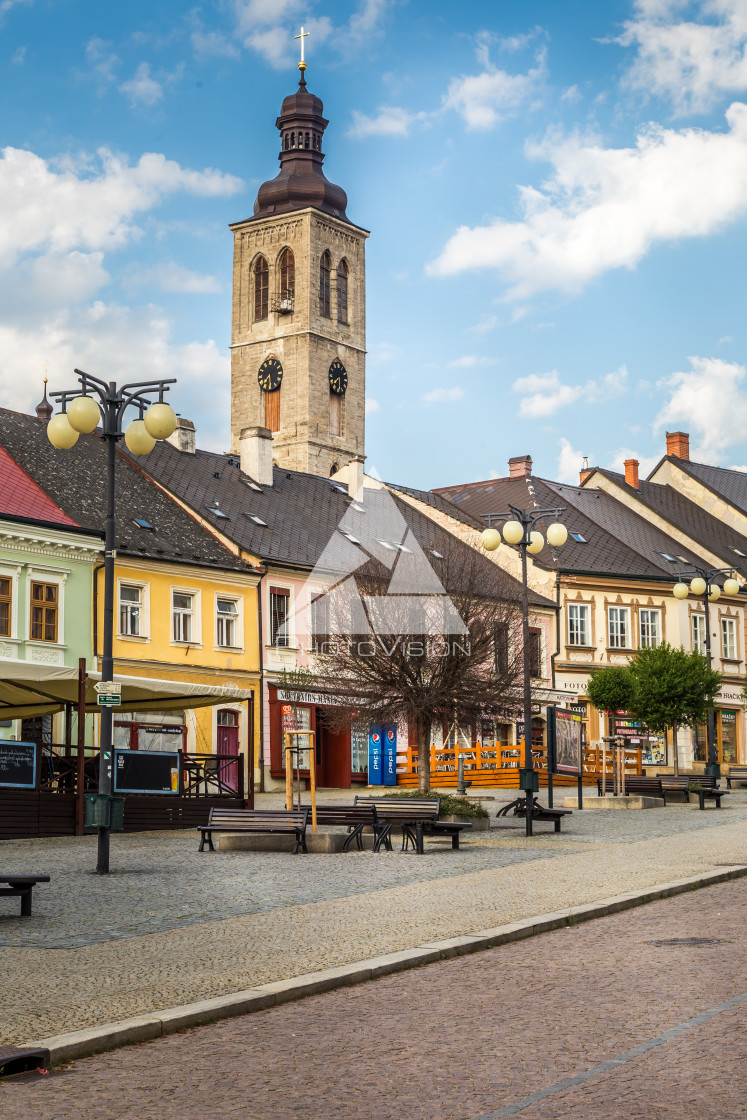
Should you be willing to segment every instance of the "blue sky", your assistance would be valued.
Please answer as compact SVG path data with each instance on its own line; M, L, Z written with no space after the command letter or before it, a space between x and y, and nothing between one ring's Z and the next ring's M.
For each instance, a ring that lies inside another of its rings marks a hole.
M220 0L191 7L171 0L133 0L117 5L68 0L0 0L2 135L0 167L0 388L4 405L30 410L39 398L45 362L53 385L67 384L75 364L105 377L178 376L176 407L197 422L200 445L228 449L231 222L250 215L258 184L276 173L278 144L274 122L283 96L296 86L297 27L307 26L308 87L325 101L325 172L348 191L350 219L368 229L368 464L384 477L427 487L505 474L509 456L530 452L539 475L574 480L585 454L593 465L616 466L637 456L644 471L663 453L665 430L690 430L693 457L728 466L747 466L746 288L747 230L747 0L533 0L456 5L438 0L364 0L330 3L295 0Z

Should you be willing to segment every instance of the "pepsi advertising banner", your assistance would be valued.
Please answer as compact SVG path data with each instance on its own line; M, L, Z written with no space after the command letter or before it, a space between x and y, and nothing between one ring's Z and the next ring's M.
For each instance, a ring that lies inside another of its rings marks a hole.
M385 786L396 786L397 744L397 724L382 725L383 754L382 781Z
M368 778L369 785L382 785L382 736L381 725L369 724L369 745Z

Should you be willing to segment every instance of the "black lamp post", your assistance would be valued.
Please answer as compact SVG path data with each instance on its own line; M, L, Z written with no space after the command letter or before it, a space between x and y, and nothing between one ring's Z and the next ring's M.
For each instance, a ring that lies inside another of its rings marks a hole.
M696 565L689 565L697 575L688 574L679 576L672 592L677 599L684 600L690 592L703 601L705 617L705 646L708 665L712 668L712 660L709 603L717 601L721 593L721 588L711 581L718 576L726 576L724 583L724 593L731 595L739 594L739 583L734 577L735 568L702 568ZM720 779L720 766L717 759L715 712L712 698L709 698L707 718L707 757L705 773Z
M489 551L495 550L501 542L501 534L493 525L494 521L503 522L503 539L510 544L518 545L521 554L522 572L523 687L524 731L525 756L524 767L520 769L520 788L526 794L526 836L532 836L532 808L535 794L539 788L539 777L534 768L532 750L532 715L528 581L527 576L527 554L538 554L544 546L545 540L535 526L539 520L551 516L557 518L563 513L565 507L525 510L510 504L508 512L487 515L488 528L482 533L482 546ZM561 547L567 539L567 529L556 520L546 530L547 542L554 547ZM552 764L548 756L548 767Z
M115 470L117 441L124 438L130 451L138 455L150 452L158 439L168 438L176 428L176 417L170 406L164 403L163 398L174 378L127 384L119 388L114 381L108 383L75 368L80 388L55 392L50 395L61 404L61 411L49 420L47 433L51 443L59 449L72 448L80 436L100 428L99 436L107 442L107 507L105 529L103 647L101 682L113 682L114 584L115 538ZM113 714L110 706L103 706L101 712L98 794L108 802L104 825L98 828L97 873L109 873L109 860L111 813ZM139 410L140 418L132 422L125 431L123 425L125 411L131 405Z

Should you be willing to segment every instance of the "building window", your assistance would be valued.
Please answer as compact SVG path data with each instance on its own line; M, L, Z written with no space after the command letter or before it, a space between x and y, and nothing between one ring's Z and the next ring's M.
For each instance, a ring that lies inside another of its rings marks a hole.
M266 259L260 256L257 260L254 267L254 321L267 320L268 312L269 271Z
M279 298L281 311L293 311L293 306L295 287L295 264L293 251L286 247L282 253L279 262Z
M0 580L0 636L9 637L11 633L12 588L12 580L8 577L2 577Z
M538 678L543 676L542 653L542 637L540 629L532 628L529 634L529 670L531 678Z
M142 608L142 589L136 586L120 585L119 594L119 624L120 634L124 636L141 636Z
M272 432L276 432L280 430L280 400L281 388L271 391L263 392L265 408L265 427Z
M706 651L706 639L705 614L693 614L691 617L691 643L693 652L698 652L705 655Z
M238 610L237 603L233 600L218 597L216 607L216 645L224 647L237 647L237 628Z
M174 641L188 643L193 642L194 594L180 592L172 592L172 632Z
M322 255L320 263L319 309L320 315L327 318L331 318L331 258L329 252L325 251Z
M329 435L338 436L342 435L342 395L330 392L329 409Z
M32 582L31 587L31 618L30 639L36 641L57 642L59 588L57 584L51 584Z
M590 646L590 607L585 604L568 604L568 644L575 646Z
M322 647L329 641L330 633L330 601L327 594L322 594L310 600L310 648L316 652L326 652Z
M738 660L739 656L737 642L736 619L732 618L721 618L721 625L722 649L722 658L729 660Z
M655 647L659 645L661 641L661 613L659 610L643 609L640 612L640 645L643 647Z
M337 274L337 316L338 322L344 323L348 323L348 279L349 273L346 261L342 259L339 264Z
M494 627L493 643L494 649L494 671L498 674L507 674L509 669L509 627L505 624L501 624Z
M614 648L630 648L630 613L628 607L608 607L608 627L609 647Z
M286 647L290 645L288 632L289 624L289 608L290 592L286 589L275 587L270 587L270 645L277 647Z

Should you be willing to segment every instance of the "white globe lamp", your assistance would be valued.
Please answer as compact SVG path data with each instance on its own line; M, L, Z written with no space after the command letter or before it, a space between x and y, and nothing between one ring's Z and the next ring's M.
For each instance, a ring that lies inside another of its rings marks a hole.
M542 551L544 544L544 539L542 534L537 531L532 531L530 534L530 542L527 547L528 553L535 555Z
M721 594L721 590L719 586L715 584L711 584L708 588L708 594L709 600L714 602L718 600Z
M503 537L506 542L510 544L518 544L523 540L524 534L524 526L518 521L512 520L505 523L503 527Z
M129 450L136 455L145 455L152 451L156 443L156 439L148 431L143 420L134 420L128 427L125 432L125 442Z
M739 583L735 578L731 577L724 581L724 594L731 596L738 595L739 593Z
M676 599L683 600L687 598L689 593L689 588L687 584L683 582L677 582L673 588L673 594Z
M546 535L548 544L554 547L561 547L567 542L568 532L565 526L558 522L554 522L547 527Z
M177 425L177 417L171 406L163 402L158 402L151 405L147 410L144 417L144 425L150 435L157 440L167 439L173 434Z
M690 589L693 594L697 596L702 596L706 590L706 581L700 576L692 578L690 585Z
M70 401L67 407L67 415L70 425L78 432L82 434L88 434L95 430L101 420L99 406L93 398L85 394Z
M79 433L71 426L65 413L58 413L49 420L46 430L49 441L58 449L69 449L73 447L79 438Z
M492 551L498 548L501 542L501 537L499 531L494 528L488 528L482 532L481 539L482 547L488 551Z

